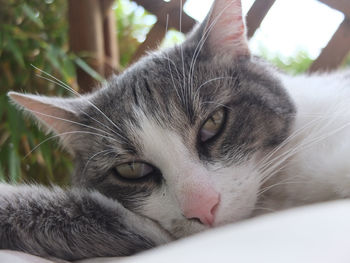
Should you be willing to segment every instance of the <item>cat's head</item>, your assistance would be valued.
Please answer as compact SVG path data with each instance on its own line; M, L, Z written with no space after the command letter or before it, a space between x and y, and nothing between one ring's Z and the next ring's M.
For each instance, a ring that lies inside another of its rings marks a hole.
M9 93L12 99L29 111L46 126L61 137L62 143L73 153L75 160L75 174L73 178L76 185L97 189L106 195L120 201L125 207L153 219L175 236L179 237L248 217L254 209L263 177L259 164L264 155L282 142L288 135L293 121L294 107L281 85L266 66L251 56L247 44L240 0L216 0L205 21L192 32L184 43L173 48L148 55L132 66L122 74L110 79L107 85L93 94L67 99Z

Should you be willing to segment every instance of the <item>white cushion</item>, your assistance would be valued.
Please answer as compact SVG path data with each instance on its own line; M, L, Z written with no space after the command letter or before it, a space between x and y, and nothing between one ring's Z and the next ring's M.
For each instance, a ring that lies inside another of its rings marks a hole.
M341 200L325 203L302 207L258 217L246 221L205 232L131 257L121 258L98 258L77 261L81 263L90 263L94 262L107 263L174 263L191 262L210 263L233 262L246 263L250 262L287 263L308 263L313 262L322 263L327 262L350 263L350 200ZM0 262L13 262L18 263L31 262L46 263L51 262L36 257L11 251L0 250Z

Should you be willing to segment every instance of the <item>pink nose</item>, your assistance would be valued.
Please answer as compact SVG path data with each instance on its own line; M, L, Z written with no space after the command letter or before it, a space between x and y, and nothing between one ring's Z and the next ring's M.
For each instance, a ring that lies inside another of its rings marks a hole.
M200 191L192 192L191 199L187 201L184 205L183 210L185 217L189 219L199 219L203 224L211 226L215 219L215 214L216 208L220 201L220 195L213 188L209 187Z

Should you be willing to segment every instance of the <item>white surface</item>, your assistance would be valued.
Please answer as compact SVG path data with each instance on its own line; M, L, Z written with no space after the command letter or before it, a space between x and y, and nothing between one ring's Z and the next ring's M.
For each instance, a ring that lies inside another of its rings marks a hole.
M287 263L310 263L314 262L321 263L329 262L330 263L350 263L350 200L343 200L303 207L259 217L240 223L220 228L172 243L166 246L143 253L136 256L125 258L104 258L83 260L79 263L101 262L106 263L154 263L211 262L233 262L246 263L250 262ZM52 261L40 261L36 258L28 257L8 251L0 251L0 262L13 262L17 263L32 262L48 263Z
M34 256L27 254L15 251L5 250L0 250L0 262L3 263L29 263L27 262L34 263L55 263L52 261L48 260Z
M350 201L346 200L300 208L265 216L198 235L143 254L120 261L124 263L130 262L134 263L179 262L238 262L242 263L253 262L286 263L290 262L307 263L315 262L320 263L325 262L350 263Z

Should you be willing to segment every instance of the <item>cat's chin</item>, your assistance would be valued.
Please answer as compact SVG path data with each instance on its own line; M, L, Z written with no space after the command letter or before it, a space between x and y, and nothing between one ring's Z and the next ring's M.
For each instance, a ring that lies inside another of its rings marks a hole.
M179 238L190 236L207 230L211 228L198 222L190 220L185 220L187 219L183 220L177 220L177 222L174 222L173 226L170 232L171 232L174 237L178 239Z
M219 207L218 211L217 209L217 214L216 219L213 224L213 227L218 227L229 224L235 223L251 217L252 213L253 213L256 201L256 200L253 195L252 195L250 200L246 199L247 203L250 205L246 206L230 206L229 207L230 203L226 204L226 206Z
M185 237L189 236L205 231L209 230L226 225L235 223L250 217L252 213L247 211L247 213L243 215L241 214L239 217L235 216L228 218L220 220L216 220L213 224L212 226L207 226L200 223L196 221L190 220L176 220L173 227L170 231L172 234L176 239Z

